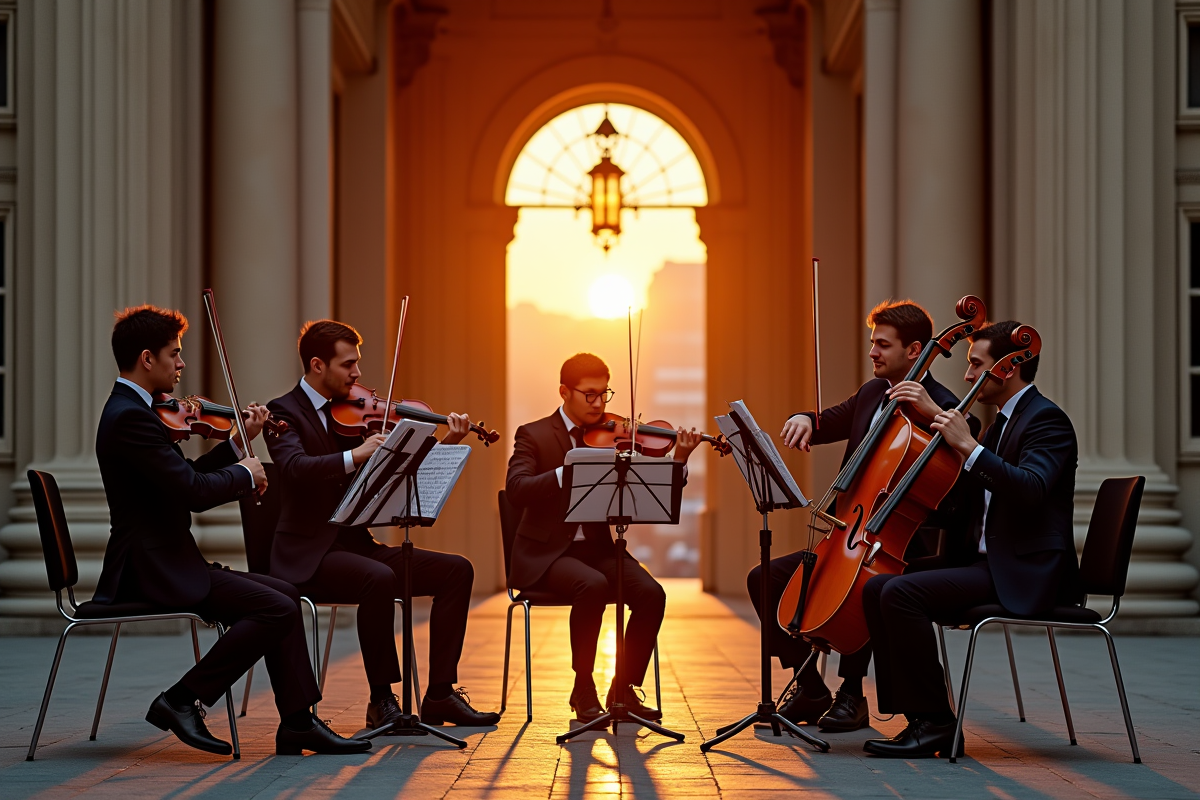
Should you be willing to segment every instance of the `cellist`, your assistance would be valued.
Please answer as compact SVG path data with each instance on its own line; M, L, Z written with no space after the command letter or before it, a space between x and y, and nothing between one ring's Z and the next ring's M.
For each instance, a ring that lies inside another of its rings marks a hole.
M1073 497L1079 446L1069 417L1033 385L1040 357L1033 357L1003 382L983 377L998 360L1019 350L1010 338L1019 323L1010 321L991 324L972 335L966 381L986 380L976 399L999 409L995 422L978 442L960 412L952 410L939 413L930 427L944 436L944 444L964 456L963 473L969 511L969 549L958 558L959 566L902 575L877 575L867 582L862 595L866 620L877 655L877 693L880 712L905 714L909 723L895 738L866 740L863 750L878 756L908 758L950 754L957 722L950 708L931 621L936 613L940 619L979 605L998 603L1017 615L1035 615L1059 604L1073 604L1082 600L1077 584L1078 565L1073 542Z
M814 426L815 414L803 411L788 418L781 433L785 446L808 451L812 445L846 441L843 467L891 397L906 402L908 415L925 428L938 413L959 403L954 394L927 373L920 382L903 380L933 335L933 323L928 313L915 302L886 300L874 307L865 322L871 328L870 351L874 377L844 402L821 411L819 428ZM779 713L797 724L817 723L822 731L841 732L857 730L868 725L869 711L862 687L871 657L870 642L855 653L843 653L838 672L843 681L836 695L831 695L812 658L807 669L801 671L779 705ZM798 671L809 658L812 648L805 640L791 637L776 624L772 614L790 578L800 565L801 553L797 551L771 560L772 603L764 622L770 629L772 655L779 657L782 666ZM747 575L747 588L761 618L764 610L758 609L760 570L757 566ZM957 495L953 494L938 512L949 514ZM980 424L972 418L977 431Z

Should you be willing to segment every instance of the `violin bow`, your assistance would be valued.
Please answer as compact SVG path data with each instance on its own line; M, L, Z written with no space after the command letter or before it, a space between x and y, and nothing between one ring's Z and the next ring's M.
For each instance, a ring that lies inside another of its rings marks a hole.
M233 416L241 441L242 447L247 457L254 457L252 445L245 426L241 411L242 407L238 398L218 317L215 300L215 294L211 288L207 288L203 292L202 296L209 323L213 330L221 369L234 410ZM261 506L260 493L256 487L255 494L256 504Z
M400 316L390 380L381 433L387 433L387 423L391 413L394 388L399 356L405 328L409 296L405 295L401 301Z
M812 311L814 331L813 341L814 345L815 399L816 405L814 417L814 430L819 430L820 422L820 413L822 408L821 391L820 346L819 307L818 299L819 295L818 281L819 260L816 256L812 260Z

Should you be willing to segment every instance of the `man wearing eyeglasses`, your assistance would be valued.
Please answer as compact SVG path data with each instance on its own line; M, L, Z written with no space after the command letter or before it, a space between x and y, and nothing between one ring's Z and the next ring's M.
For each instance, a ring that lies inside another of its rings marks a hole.
M564 458L570 449L583 446L583 429L600 421L614 392L608 388L610 372L600 357L582 352L568 359L561 367L559 393L563 404L551 415L518 428L506 480L506 498L521 514L511 555L508 584L512 589L543 592L571 604L570 631L574 685L569 702L580 722L588 722L603 714L592 675L605 606L615 598L616 551L611 531L605 523L572 524L565 521L570 493L562 485ZM634 689L643 682L664 614L666 597L662 586L627 552L623 584L624 601L631 612L626 627L625 686L610 685L605 707L609 707L620 697L629 712L650 720L661 720L661 712L645 706ZM684 463L701 441L699 434L679 429L673 459Z

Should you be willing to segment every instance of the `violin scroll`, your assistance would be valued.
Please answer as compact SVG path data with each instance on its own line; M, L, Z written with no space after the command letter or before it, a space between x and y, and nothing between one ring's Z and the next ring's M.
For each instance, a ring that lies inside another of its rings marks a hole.
M1002 381L1006 380L1025 362L1031 360L1039 355L1042 343L1040 335L1034 328L1028 325L1019 325L1010 336L1010 341L1021 349L1001 358L993 365L988 374Z

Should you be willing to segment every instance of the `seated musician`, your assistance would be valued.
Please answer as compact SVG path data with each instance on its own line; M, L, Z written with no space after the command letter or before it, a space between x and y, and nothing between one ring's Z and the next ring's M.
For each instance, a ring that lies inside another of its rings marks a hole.
M998 603L1016 615L1036 615L1057 605L1079 603L1078 568L1073 539L1073 498L1079 449L1069 417L1033 385L1040 358L1032 358L1003 383L980 377L1001 358L1017 350L1009 337L1019 324L1009 321L989 325L973 335L967 381L988 380L977 399L998 409L997 419L978 443L959 411L940 413L932 425L965 460L963 470L971 514L969 550L962 566L903 575L878 575L867 582L863 594L864 611L876 652L877 692L880 712L905 714L909 724L895 738L868 740L863 749L874 755L907 758L950 754L956 723L949 702L931 621L945 620L978 605Z
M315 602L358 604L357 631L370 692L365 725L372 729L397 721L403 713L391 686L402 678L394 629L395 599L402 595L401 548L380 544L366 527L340 527L328 521L350 485L354 471L387 439L383 434L347 437L333 431L331 402L346 398L361 374L358 365L362 338L354 328L333 320L306 323L297 342L304 373L294 389L267 404L273 416L288 423L290 429L268 442L269 452L279 469L282 486L281 515L271 549L271 574L290 583ZM496 713L475 711L463 689L454 689L465 636L474 575L471 562L463 556L413 548L411 596L431 596L429 682L421 708L421 720L427 724L495 725L500 717ZM458 443L468 431L467 415L450 414L450 429L442 443Z
M819 429L814 429L814 414L807 412L795 414L786 421L782 434L786 446L808 451L811 445L847 441L842 467L849 460L891 397L904 401L911 418L927 426L942 409L956 407L959 399L927 373L920 382L903 380L933 334L933 323L927 312L916 303L885 301L871 310L866 323L872 329L870 355L874 376L846 401L821 411ZM853 731L868 725L869 710L862 686L871 658L870 641L855 653L842 654L838 671L843 683L832 697L817 668L816 659L808 660L813 648L802 639L791 637L775 622L775 610L786 585L801 563L801 550L771 560L771 609L759 609L761 567L757 566L746 576L749 595L769 631L770 649L784 667L798 671L809 661L779 705L779 714L796 723L817 723L822 731L836 732ZM941 507L948 514L955 493Z
M603 714L592 675L605 606L615 599L615 544L609 527L602 523L573 524L565 522L569 493L561 484L567 450L583 445L583 428L600 420L611 397L608 366L594 354L580 353L567 360L560 369L560 407L548 416L518 427L506 479L507 498L522 514L512 551L508 584L512 589L546 591L571 602L570 631L574 684L569 702L581 722L589 722ZM625 686L610 685L605 706L610 708L620 694L629 712L648 720L661 720L661 712L645 706L633 688L643 683L664 614L666 598L662 586L627 552L623 573L623 598L631 613L626 627ZM699 434L679 429L673 459L684 463L700 442Z
M264 656L281 722L276 734L277 753L361 753L370 749L370 741L340 738L309 710L321 697L308 659L298 595L291 585L269 577L239 572L205 561L190 531L191 515L231 501L266 486L264 469L256 458L242 458L236 436L195 461L187 460L151 406L156 393L172 393L185 365L181 357L181 337L189 325L181 313L143 305L119 313L112 333L112 347L120 375L102 411L96 441L97 458L110 511L111 531L94 600L100 603L150 603L172 611L186 611L229 627L227 631L179 681L155 698L145 719L194 748L226 756L232 752L230 744L213 736L205 726L203 706L213 706L234 682ZM245 428L251 439L259 433L268 415L265 408L251 404Z

